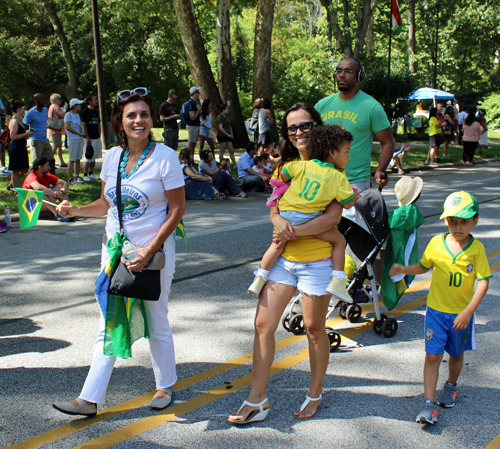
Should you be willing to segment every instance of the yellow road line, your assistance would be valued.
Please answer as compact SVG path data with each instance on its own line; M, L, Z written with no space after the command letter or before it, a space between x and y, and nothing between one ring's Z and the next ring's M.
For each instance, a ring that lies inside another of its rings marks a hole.
M499 435L484 448L486 449L500 449L500 435Z
M203 393L184 402L173 406L163 411L147 417L83 444L75 447L74 449L88 448L97 449L105 449L134 437L147 431L166 423L213 402L221 398L234 393L250 385L252 377L251 373L231 381L232 388L228 389L229 385L225 384L217 387L205 393ZM309 358L309 352L307 348L295 355L291 355L273 363L271 369L271 375L272 375L305 361ZM342 333L343 338L351 339L367 331L372 328L372 322L368 321L356 327L348 329ZM395 316L399 316L425 303L425 295L390 312Z
M95 417L79 419L8 447L7 449L34 449L62 438L120 414L124 413L144 405L153 398L154 391L99 412ZM252 360L252 352L179 381L174 385L174 390L178 391L244 364ZM356 329L364 329L360 333L365 332L373 323L369 321L341 333L342 342L360 334L356 333L351 336L351 332ZM276 349L281 349L306 338L305 336L297 336L293 335L276 342ZM424 296L391 311L391 315L398 316L420 305L416 305L406 310L407 306L426 297ZM430 279L411 286L406 290L405 295L422 289L430 285ZM336 318L327 322L327 326L333 326L344 321L340 318ZM368 304L363 307L363 314L373 310L373 304ZM492 258L500 254L500 249L489 254L488 259ZM491 272L500 266L500 261L490 266ZM169 408L170 413L175 409L176 405ZM197 396L183 403L184 404L201 396ZM237 391L234 387L227 394ZM227 385L219 387L226 391ZM398 313L400 309L406 311Z

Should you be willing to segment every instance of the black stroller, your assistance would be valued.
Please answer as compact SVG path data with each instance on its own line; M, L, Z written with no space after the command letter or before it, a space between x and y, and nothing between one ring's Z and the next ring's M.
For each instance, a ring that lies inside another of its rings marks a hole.
M332 297L325 321L330 318L335 308L339 307L339 316L352 322L356 322L360 319L362 312L360 304L372 302L374 306L376 317L373 323L374 331L387 337L393 337L397 331L398 324L395 318L380 313L378 291L373 266L377 256L390 235L390 229L387 222L387 212L385 202L380 192L375 189L369 189L361 193L354 207L348 210L343 210L341 222L338 227L339 231L343 234L347 242L346 253L352 257L356 264L356 269L348 287L348 292L353 300L352 304L341 302ZM305 331L304 327L299 294L294 299L282 319L282 324L285 329L295 334L299 334ZM339 347L341 341L340 334L327 326L326 330L328 334L332 352ZM365 280L369 280L369 284L365 284Z

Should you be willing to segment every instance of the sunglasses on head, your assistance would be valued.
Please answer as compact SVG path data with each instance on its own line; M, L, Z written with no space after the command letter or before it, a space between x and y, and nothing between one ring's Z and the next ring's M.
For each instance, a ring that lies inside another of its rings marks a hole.
M288 127L286 127L286 130L289 136L295 135L296 134L298 129L299 129L304 133L311 131L317 124L317 122L307 121L297 125L292 125Z
M145 96L150 92L147 88L143 87L139 87L132 90L126 90L122 91L117 94L117 106L120 100L121 101L122 101L134 95Z

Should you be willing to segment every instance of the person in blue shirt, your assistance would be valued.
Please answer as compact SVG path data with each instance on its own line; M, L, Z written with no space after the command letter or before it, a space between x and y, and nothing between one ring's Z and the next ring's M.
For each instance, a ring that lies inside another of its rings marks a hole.
M23 120L23 123L30 126L30 129L34 131L33 137L31 135L31 151L33 160L39 157L45 157L49 163L49 170L51 174L55 174L55 161L52 148L47 137L47 130L48 110L45 101L45 95L38 93L34 95L35 106L27 112Z
M254 143L251 142L246 145L246 152L239 158L237 166L238 170L238 176L241 182L241 186L242 190L247 191L253 190L254 191L265 191L265 185L264 181L268 179L264 175L254 172L251 167L254 165L254 157L256 152Z

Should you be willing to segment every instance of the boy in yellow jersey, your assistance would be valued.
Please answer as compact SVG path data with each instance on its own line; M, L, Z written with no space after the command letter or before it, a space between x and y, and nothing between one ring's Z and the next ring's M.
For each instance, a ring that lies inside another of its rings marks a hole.
M291 181L290 186L279 202L280 215L290 222L292 226L298 226L322 214L327 206L335 199L345 208L351 208L359 196L355 196L343 169L349 161L349 152L353 138L352 134L338 125L325 125L314 128L310 134L310 160L290 162L281 170L280 177L285 182ZM344 272L345 256L345 239L335 227L314 237L333 244L332 259L333 268L332 279L326 290L341 300L353 303L346 289L347 277ZM249 295L258 299L272 267L285 248L286 244L277 246L273 243L266 252L256 273L254 281L247 291Z
M475 349L474 313L486 295L491 274L484 246L469 233L477 225L478 219L479 207L475 197L461 190L448 196L444 205L444 211L440 218L444 218L450 232L434 237L429 243L419 264L404 266L395 263L390 270L390 275L405 274L413 275L422 274L433 268L432 280L427 300L427 308L425 322L425 346L426 354L424 368L424 380L425 404L416 421L423 424L434 424L437 420L437 409L434 401L441 360L445 350L449 355L449 371L448 378L438 404L443 407L453 407L457 394L456 384L463 365L464 351ZM479 280L474 293L474 282Z

